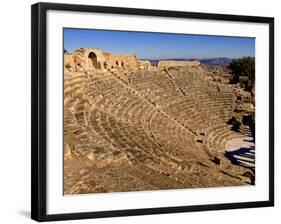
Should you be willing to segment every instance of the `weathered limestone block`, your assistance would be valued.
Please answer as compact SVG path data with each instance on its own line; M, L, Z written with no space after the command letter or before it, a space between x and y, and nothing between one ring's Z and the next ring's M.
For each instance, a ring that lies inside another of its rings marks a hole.
M150 69L151 68L151 64L150 61L146 60L139 60L138 63L138 67L141 69Z
M86 158L87 156L87 159L91 160L89 161L93 161L97 158L96 157L93 151L89 151L91 152L87 153Z
M71 159L72 157L72 153L70 148L68 144L66 142L64 145L64 159L67 160Z

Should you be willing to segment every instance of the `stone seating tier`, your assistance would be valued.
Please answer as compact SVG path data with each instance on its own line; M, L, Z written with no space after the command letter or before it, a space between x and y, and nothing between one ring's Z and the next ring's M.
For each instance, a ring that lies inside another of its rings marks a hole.
M180 69L176 72L172 70L158 72L151 70L129 70L124 73L115 71L99 72L94 71L83 74L69 75L65 78L64 99L64 124L65 146L70 148L74 156L90 157L99 160L112 160L117 161L121 158L127 161L127 173L135 172L135 177L145 180L145 174L156 179L147 184L155 186L157 180L165 182L167 188L172 187L177 188L197 186L201 184L206 186L206 182L198 183L196 175L186 171L195 169L202 175L206 175L210 172L218 172L211 175L215 179L227 179L224 174L219 172L220 168L211 162L212 156L218 154L222 155L223 148L227 141L241 135L230 130L226 122L232 116L235 104L233 91L226 87L222 87L204 79L196 70ZM196 140L199 134L204 132L203 141L201 146ZM241 171L238 167L228 171L234 175ZM205 146L213 153L208 154L201 148ZM169 176L171 181L164 181L163 175ZM237 180L226 180L232 182L241 183ZM208 186L212 186L212 182L207 180ZM193 182L188 182L189 178L193 179ZM202 162L198 163L199 157Z

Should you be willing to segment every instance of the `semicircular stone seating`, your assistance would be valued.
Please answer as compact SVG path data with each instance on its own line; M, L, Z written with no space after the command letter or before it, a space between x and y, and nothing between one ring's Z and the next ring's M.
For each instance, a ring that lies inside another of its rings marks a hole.
M65 157L65 173L69 174L64 177L65 194L119 191L127 191L182 188L243 185L248 184L242 174L248 170L244 167L232 165L228 159L223 156L223 151L228 140L241 137L242 133L232 132L226 122L232 115L235 104L232 86L220 86L204 79L198 69L188 68L159 70L123 70L80 72L65 75L64 80L64 149L68 152ZM203 144L198 144L197 140L201 135ZM214 157L219 158L220 164L213 162Z

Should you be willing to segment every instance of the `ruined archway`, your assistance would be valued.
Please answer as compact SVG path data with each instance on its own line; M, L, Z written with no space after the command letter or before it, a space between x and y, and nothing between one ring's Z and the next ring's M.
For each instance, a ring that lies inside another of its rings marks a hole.
M91 61L90 66L96 69L98 69L98 61L97 56L94 52L90 52L88 56L88 57L90 60Z

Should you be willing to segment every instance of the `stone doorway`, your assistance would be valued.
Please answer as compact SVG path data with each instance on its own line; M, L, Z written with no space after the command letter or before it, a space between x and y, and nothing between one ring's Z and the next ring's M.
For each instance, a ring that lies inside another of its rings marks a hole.
M88 57L90 60L90 67L97 69L98 69L98 63L97 56L94 52L90 52L88 56Z

